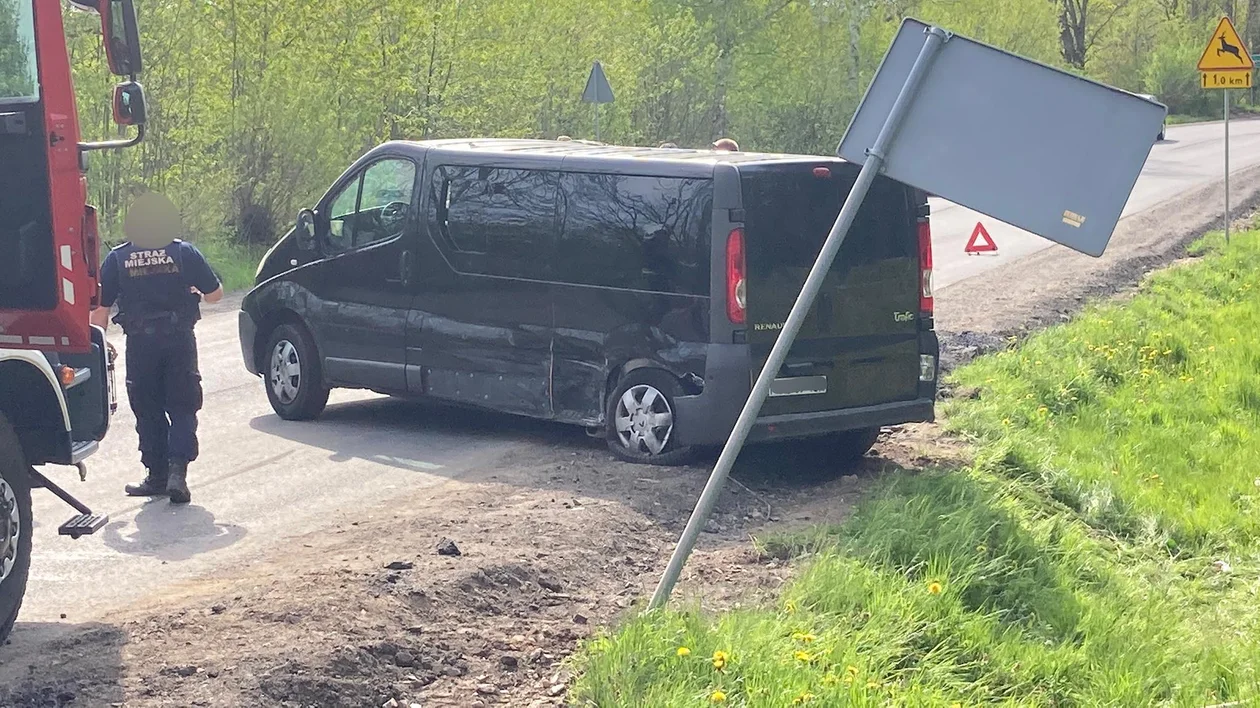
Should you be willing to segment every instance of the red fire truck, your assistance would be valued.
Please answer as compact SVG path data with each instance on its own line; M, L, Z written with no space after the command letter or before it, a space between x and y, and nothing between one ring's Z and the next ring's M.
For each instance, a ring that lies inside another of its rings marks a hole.
M114 87L114 121L137 130L134 138L95 142L81 142L60 0L0 0L0 644L14 625L26 586L32 542L31 489L44 488L78 512L58 530L73 539L94 533L108 523L39 471L45 465L77 466L81 480L87 476L85 462L105 435L115 406L112 361L102 330L89 324L89 311L100 301L97 271L100 258L95 209L86 204L88 155L91 151L132 146L142 140L145 109L143 89L135 80L141 69L138 26L132 0L70 0L77 9L99 13L110 72L128 79Z

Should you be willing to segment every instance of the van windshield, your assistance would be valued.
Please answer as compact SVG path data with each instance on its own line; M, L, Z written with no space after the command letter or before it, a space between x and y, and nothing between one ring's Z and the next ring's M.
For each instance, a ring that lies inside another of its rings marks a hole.
M0 103L38 101L39 90L35 49L34 22L31 0L0 0Z

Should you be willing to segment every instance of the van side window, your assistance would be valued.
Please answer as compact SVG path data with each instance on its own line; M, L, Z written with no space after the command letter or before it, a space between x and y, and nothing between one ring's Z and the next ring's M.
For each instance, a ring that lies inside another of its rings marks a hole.
M342 189L329 203L329 229L325 239L325 252L330 255L343 252L349 248L354 241L355 219L362 182L361 175L345 185Z
M413 162L403 159L388 159L374 163L367 168L363 176L363 185L356 218L357 227L353 237L353 244L356 248L402 236L411 210L416 168Z
M564 173L560 177L563 219L555 262L558 279L573 283L695 295L709 295L712 194L712 180L582 173Z
M436 168L431 179L428 212L431 232L458 270L468 273L537 279L548 277L556 225L555 207L557 187L557 173L544 171L465 166L445 166Z

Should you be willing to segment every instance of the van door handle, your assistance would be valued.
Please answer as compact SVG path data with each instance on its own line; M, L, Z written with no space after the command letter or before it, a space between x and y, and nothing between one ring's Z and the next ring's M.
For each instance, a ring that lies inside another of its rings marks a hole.
M404 250L400 255L398 269L398 277L392 278L386 278L386 282L396 284L401 284L405 286L410 283L411 272L412 252L409 250Z
M413 252L409 249L405 249L400 256L400 278L401 282L405 287L410 285L412 273Z

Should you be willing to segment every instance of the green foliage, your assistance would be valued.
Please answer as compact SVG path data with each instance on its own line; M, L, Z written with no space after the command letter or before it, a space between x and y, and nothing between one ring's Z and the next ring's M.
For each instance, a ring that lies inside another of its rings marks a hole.
M702 705L718 690L732 706L910 706L1170 706L1253 705L1260 694L1260 623L1255 578L1260 568L1260 482L1253 462L1260 458L1260 342L1253 334L1260 326L1260 233L1250 232L1223 250L1217 237L1195 247L1204 260L1156 275L1130 303L1096 308L1071 323L1035 336L1018 348L979 360L956 374L957 383L979 389L979 399L957 399L949 406L949 424L978 442L975 462L965 469L894 475L844 524L759 541L764 554L796 558L803 566L776 606L747 609L714 617L690 610L641 616L589 642L579 655L575 705ZM717 650L728 655L720 672L710 660Z
M145 188L165 191L182 207L192 233L225 233L244 244L267 244L355 158L383 140L481 136L594 138L595 109L579 100L591 62L602 61L618 100L599 109L600 138L613 143L653 145L666 141L702 148L721 135L734 137L748 150L832 153L902 18L911 15L1053 65L1067 66L1059 18L1078 0L554 0L544 3L478 0L227 0L218 2L138 2L151 119L147 141L133 150L93 154L90 189L107 235L116 233L127 202ZM1206 39L1215 11L1208 2L1183 3L1172 0L1091 0L1083 31L1084 73L1130 90L1155 92L1177 113L1210 114L1214 96L1197 89L1193 52ZM88 139L114 136L108 102L110 85L94 17L74 12L66 17L82 122ZM8 40L16 0L0 0L0 67L16 45Z
M0 98L13 97L28 97L33 95L35 86L32 73L34 67L31 37L31 9L30 0L0 0Z

